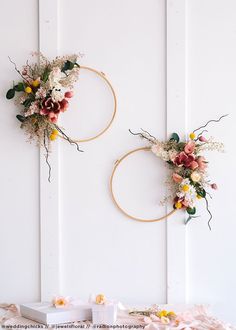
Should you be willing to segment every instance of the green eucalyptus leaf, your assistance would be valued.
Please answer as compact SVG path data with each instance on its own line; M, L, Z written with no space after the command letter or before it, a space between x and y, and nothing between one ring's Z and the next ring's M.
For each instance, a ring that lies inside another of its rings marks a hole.
M69 62L69 70L72 70L74 67L74 63L70 61Z
M24 122L25 121L25 117L21 115L16 115L16 117L20 122Z
M64 65L61 70L63 72L67 71L68 70L72 70L74 67L75 65L76 64L68 60L64 63Z
M171 136L170 140L173 140L177 142L178 143L180 139L178 134L177 133L173 133Z
M22 104L27 108L30 106L33 101L33 99L29 98L27 98Z
M6 92L6 97L7 99L11 99L14 98L15 94L15 90L13 89L9 89L7 93Z
M21 82L19 83L18 84L14 86L14 90L18 92L24 91L24 84Z
M196 208L195 207L191 208L189 206L186 210L188 214L193 215L196 213Z
M198 190L197 193L197 194L203 198L207 197L206 196L206 192L203 188L202 190Z
M43 82L46 83L48 79L50 73L50 69L47 67L46 67L42 75L42 77L41 77Z

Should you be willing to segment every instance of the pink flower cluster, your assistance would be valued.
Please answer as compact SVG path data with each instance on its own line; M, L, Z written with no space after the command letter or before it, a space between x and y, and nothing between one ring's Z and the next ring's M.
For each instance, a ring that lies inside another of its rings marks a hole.
M198 169L202 171L204 171L205 170L207 166L207 161L206 163L205 157L201 156L197 157L198 156L194 155L195 143L194 141L190 141L185 145L184 150L185 151L182 151L175 156L174 161L173 161L176 166L181 167L183 166L192 170L194 170Z
M73 97L73 92L71 91L69 91L64 94L64 96L65 98L60 101L55 102L51 97L49 97L45 98L42 102L42 107L40 110L40 114L43 115L47 116L49 120L53 123L56 123L58 119L60 112L64 112L68 109L69 103L67 99Z

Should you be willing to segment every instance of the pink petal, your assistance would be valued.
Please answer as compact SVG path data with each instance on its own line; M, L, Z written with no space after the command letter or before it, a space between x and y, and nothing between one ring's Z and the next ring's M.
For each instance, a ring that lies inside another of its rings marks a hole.
M181 183L183 179L183 177L176 173L173 173L172 176L173 181L176 183Z

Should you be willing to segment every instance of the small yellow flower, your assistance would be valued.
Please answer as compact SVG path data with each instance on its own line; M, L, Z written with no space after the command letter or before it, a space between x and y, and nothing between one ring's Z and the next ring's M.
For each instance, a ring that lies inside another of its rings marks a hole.
M198 195L197 194L197 199L202 199L202 196Z
M95 299L96 304L104 304L106 302L106 298L105 295L101 294L100 294L96 296L96 301Z
M53 129L52 134L57 135L58 135L58 130L57 129Z
M167 317L168 313L166 310L160 310L162 311L158 312L158 316L161 318L162 317Z
M32 92L32 88L29 86L28 85L25 89L25 91L28 95L29 94Z
M193 132L189 134L190 139L193 140L196 138L195 132L194 134Z
M178 201L178 202L175 203L175 208L177 209L181 209L182 207L182 203Z
M34 80L32 83L33 88L34 87L38 87L40 85L40 81L38 80Z
M176 316L176 315L173 311L169 311L171 312L168 312L167 317L170 318L175 318Z
M52 141L56 140L56 139L58 135L58 131L55 129L54 129L51 134L50 136L50 140Z
M57 136L58 135L51 134L50 137L51 142L52 141L56 140Z
M189 185L183 185L182 190L185 192L189 191Z

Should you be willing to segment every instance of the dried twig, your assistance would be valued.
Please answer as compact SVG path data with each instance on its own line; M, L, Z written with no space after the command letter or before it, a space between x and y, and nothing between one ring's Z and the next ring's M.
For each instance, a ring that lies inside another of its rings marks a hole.
M48 165L49 170L48 177L48 181L51 182L51 166L49 162L49 149L46 142L46 130L44 130L44 147L46 151L45 157L47 165Z
M153 137L147 132L143 130L141 130L147 134L148 135L146 135L142 133L136 133L132 132L129 128L129 132L133 135L135 135L140 136L140 137L145 139L152 143L153 143L157 140Z
M227 113L226 115L222 115L219 119L215 120L216 119L210 120L205 124L206 125L201 126L193 131L193 133L194 133L201 129L206 127L209 123L214 122L218 122L223 118L229 115Z
M28 80L22 75L20 71L17 67L15 61L14 63L8 55L8 57L9 61L13 64L15 69L20 76L21 76L23 80L27 82L27 84L29 84Z
M212 218L212 214L209 209L209 204L207 198L206 197L204 198L206 202L206 207L208 212L210 216L209 220L208 221L208 226L211 231L210 221L211 223Z
M73 140L64 133L64 132L58 125L54 124L55 128L59 131L68 142L72 145L74 144L79 152L83 152L83 150L81 150L77 142Z
M196 140L200 139L199 138L204 132L208 132L208 130L204 130L198 134Z

